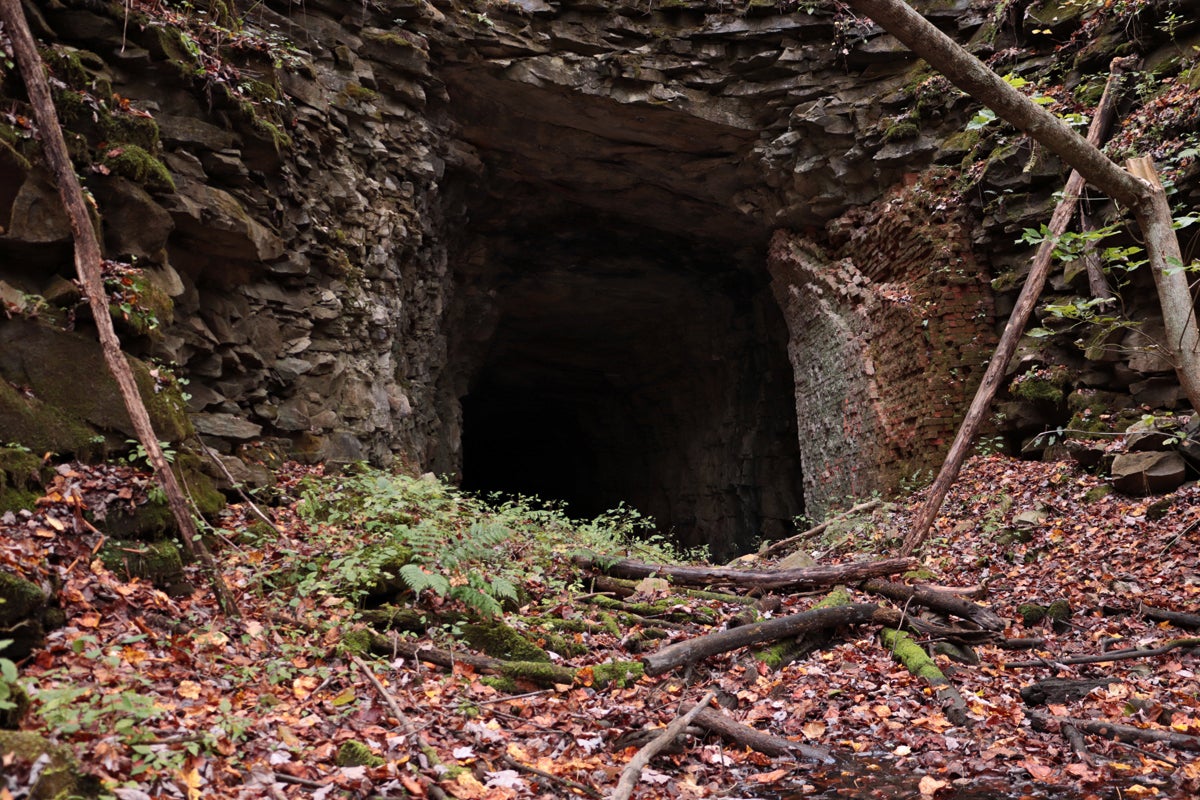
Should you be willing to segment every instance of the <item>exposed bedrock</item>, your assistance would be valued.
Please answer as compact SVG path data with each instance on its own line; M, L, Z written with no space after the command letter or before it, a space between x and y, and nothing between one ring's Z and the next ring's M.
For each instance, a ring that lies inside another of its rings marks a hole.
M987 174L1004 185L1009 209L975 230L969 209L947 209L932 164L961 161L968 104L877 28L818 8L787 13L774 3L743 7L689 0L656 3L519 0L509 3L307 1L246 4L241 39L205 38L202 18L184 35L152 18L83 0L27 5L47 52L79 168L98 203L106 254L143 269L131 297L157 314L117 312L128 348L185 376L195 430L224 454L257 458L269 451L333 463L364 459L457 476L470 488L534 493L588 514L627 500L689 544L706 543L723 556L788 532L795 517L895 483L936 461L993 340L992 256L1012 268L1011 228L1038 217L1047 203L1032 187L1059 174L1053 158L997 160ZM89 327L71 277L69 235L22 111L0 120L0 291L8 311ZM920 3L941 27L964 39L985 22L988 7ZM0 73L0 96L19 104L24 90L12 72Z

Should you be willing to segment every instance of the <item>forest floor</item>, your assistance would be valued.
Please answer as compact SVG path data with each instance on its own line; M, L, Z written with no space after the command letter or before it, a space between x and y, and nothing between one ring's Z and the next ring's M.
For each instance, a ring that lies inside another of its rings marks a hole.
M576 543L553 518L513 504L491 512L428 480L391 484L378 477L366 510L322 489L313 468L285 467L272 513L278 533L255 520L246 504L230 506L210 541L243 615L223 617L196 566L186 567L195 592L172 598L149 583L120 577L95 558L101 540L61 498L69 482L98 502L136 502L148 483L125 467L65 465L33 513L6 514L0 522L0 565L52 589L67 619L18 669L33 702L20 727L71 747L106 796L135 800L148 797L372 797L541 798L608 796L633 754L686 704L715 689L721 714L764 732L829 749L836 763L764 755L698 731L650 763L634 797L1196 797L1200 792L1198 754L1159 741L1118 741L1083 733L1084 752L1075 750L1060 730L1034 730L1032 714L1118 723L1192 742L1200 733L1200 657L1185 645L1156 656L1077 665L1060 663L1068 657L1159 646L1190 634L1139 613L1139 604L1181 612L1200 612L1200 487L1190 484L1167 496L1136 500L1095 490L1105 482L1068 463L1033 463L992 456L969 461L920 557L932 584L981 587L976 599L1006 620L1002 638L1040 638L1034 649L1014 652L993 641L975 645L976 665L935 658L966 702L967 724L952 725L926 683L896 663L873 624L846 628L802 659L776 670L740 649L653 678L630 671L603 685L601 664L634 661L662 646L717 629L758 601L688 596L650 582L627 599L597 590L569 557ZM475 573L449 561L424 561L423 573L448 575L400 603L426 630L393 636L394 655L359 655L349 645L365 627L360 611L379 591L337 592L379 565L358 549L386 522L411 534L437 513L446 548L463 537L483 537L492 554ZM549 651L552 665L574 668L571 679L496 681L487 663L469 658L460 611L483 602L453 590L480 574L505 580L477 586L502 598L517 588L522 605L509 604L503 619ZM803 546L823 564L890 556L922 499L919 494L842 521ZM1083 696L1033 708L1022 701L1021 688L1054 677L1102 679ZM0 766L0 799L28 797L36 766L11 756ZM774 617L805 610L825 593L781 594ZM463 654L451 667L437 666L411 649L426 645ZM1028 603L1047 607L1066 600L1070 618L1034 622ZM403 522L371 515L371 505L407 509ZM488 537L479 519L493 526L521 536ZM637 558L665 557L663 550L633 550ZM880 602L851 586L855 602Z

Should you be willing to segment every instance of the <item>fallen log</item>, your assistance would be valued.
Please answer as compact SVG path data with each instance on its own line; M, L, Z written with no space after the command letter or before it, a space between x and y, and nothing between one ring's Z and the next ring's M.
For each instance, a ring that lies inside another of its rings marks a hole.
M713 633L669 645L643 658L641 662L647 675L654 676L719 653L755 644L831 628L877 621L890 617L887 610L872 604L851 604L842 606L817 609Z
M1158 608L1144 604L1139 604L1137 612L1149 619L1160 622L1167 622L1175 626L1194 630L1200 628L1200 614L1177 612Z
M1070 665L1104 663L1121 660L1158 656L1180 648L1186 648L1190 649L1200 647L1200 638L1189 638L1174 640L1160 647L1147 649L1124 649L1096 655L1061 658L1046 658L1028 661L1012 662L1005 662L1004 667L1020 668L1053 665Z
M957 726L966 726L969 721L965 700L941 670L922 648L905 633L892 628L884 628L881 632L881 641L895 659L908 669L913 675L922 678L927 682L937 698L944 714L951 723Z
M1061 703L1082 698L1097 688L1120 682L1118 679L1102 678L1077 680L1061 679L1049 679L1037 682L1021 688L1020 692L1023 702L1030 706L1043 705L1050 703Z
M667 725L657 737L636 753L622 773L617 786L610 796L611 800L629 800L643 770L654 756L670 743L715 696L715 690L708 692L700 702Z
M959 596L926 588L907 585L881 579L870 579L861 584L862 590L885 597L901 604L916 603L937 611L969 620L988 631L1002 631L1006 626L1005 621L990 609Z
M1193 752L1200 752L1200 737L1171 731L1155 730L1104 721L1055 716L1038 711L1027 711L1026 715L1036 730L1045 731L1053 731L1055 725L1069 725L1081 732L1126 743L1139 742L1154 742L1163 743L1175 749Z
M900 573L915 567L917 563L914 558L897 558L783 570L744 570L728 568L675 565L658 565L627 559L610 562L589 556L576 556L573 561L581 567L619 577L638 579L653 576L665 578L679 584L700 586L713 585L729 585L763 590L786 589L797 591L827 587L840 583L853 584L867 579Z
M725 739L771 757L794 755L824 763L834 763L835 759L828 749L805 744L781 737L764 733L734 720L714 708L704 708L692 719L695 724ZM691 707L685 705L680 710L685 710Z

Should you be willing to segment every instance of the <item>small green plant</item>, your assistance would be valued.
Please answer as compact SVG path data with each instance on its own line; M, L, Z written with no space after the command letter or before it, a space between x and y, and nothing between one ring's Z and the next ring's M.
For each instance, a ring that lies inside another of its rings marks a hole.
M147 451L141 442L133 439L127 439L126 444L130 446L131 450L125 457L126 464L147 468L152 468ZM159 446L167 463L174 463L177 454L169 442L159 440Z
M18 684L18 671L15 663L8 658L0 657L0 713L16 708L16 688ZM0 639L0 654L12 643L11 639ZM0 602L5 602L1 598Z

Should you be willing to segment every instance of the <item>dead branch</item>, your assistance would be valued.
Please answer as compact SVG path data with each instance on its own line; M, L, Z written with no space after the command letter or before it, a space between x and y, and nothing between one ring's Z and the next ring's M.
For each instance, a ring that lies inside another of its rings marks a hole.
M850 605L821 608L713 633L669 645L643 658L642 663L647 676L659 675L678 667L720 653L754 644L791 637L820 630L880 620L887 611L874 604L848 604Z
M759 553L761 557L770 557L785 551L792 546L806 540L822 534L832 524L843 519L873 510L881 504L880 500L876 499L859 504L841 513L836 515L805 531L782 540L774 542Z
M772 757L777 757L797 754L804 758L824 763L833 763L835 760L828 749L812 746L781 737L764 733L730 718L716 709L704 707L694 719L697 725L735 743ZM690 705L683 705L680 710L688 710Z
M658 565L627 559L620 560L610 563L588 556L577 556L574 560L580 567L626 578L660 577L685 585L727 585L766 590L780 589L805 590L830 586L840 583L854 583L871 578L900 573L915 567L917 562L910 558L897 558L783 570L744 570L727 568L677 565Z
M1165 610L1144 604L1139 604L1137 612L1149 619L1160 622L1167 622L1178 627L1190 629L1200 629L1200 614L1195 614Z
M517 761L505 754L500 759L501 763L516 770L537 776L543 779L557 783L571 790L602 800L603 794L593 787L565 778L561 777L529 765Z
M1055 725L1069 725L1082 732L1126 743L1135 742L1154 742L1163 743L1175 749L1193 752L1200 752L1200 737L1168 731L1141 728L1104 721L1055 716L1038 711L1028 711L1027 714L1036 730L1052 731Z
M953 615L973 622L986 630L1001 631L1006 627L1005 621L989 609L962 597L921 587L917 587L880 579L873 579L864 582L860 587L865 591L882 596L902 604L916 603L937 611Z
M394 699L374 674L370 667L359 656L351 655L350 660L365 676L385 702L400 725L405 736L415 736L420 739L415 727L409 718L399 707Z
M1146 649L1127 649L1089 656L1079 656L1063 658L1051 658L1017 662L1005 662L1006 667L1019 668L1052 665L1067 665L1105 663L1114 661L1158 656L1180 648L1193 648L1200 647L1200 637L1174 640L1158 648Z
M1067 181L1062 198L1054 210L1048 225L1048 234L1037 250L1024 284L996 349L918 518L905 538L901 552L911 554L923 544L950 488L956 480L977 433L1003 379L1050 271L1055 247L1071 221L1086 179L1079 169L1073 169ZM1116 95L1125 64L1119 59L1112 61L1110 76L1099 105L1102 112L1114 104L1109 95ZM1098 113L1093 120L1086 137L1093 150L1105 139L1113 114ZM1119 171L1097 150L1096 156L1132 186L1136 185L1132 177ZM980 65L988 77L1002 83L991 71ZM879 22L872 8L867 11ZM875 0L863 5L875 5Z
M643 770L654 756L670 743L715 697L715 691L709 691L698 704L666 726L659 735L640 750L624 769L617 786L610 796L611 800L629 800Z

